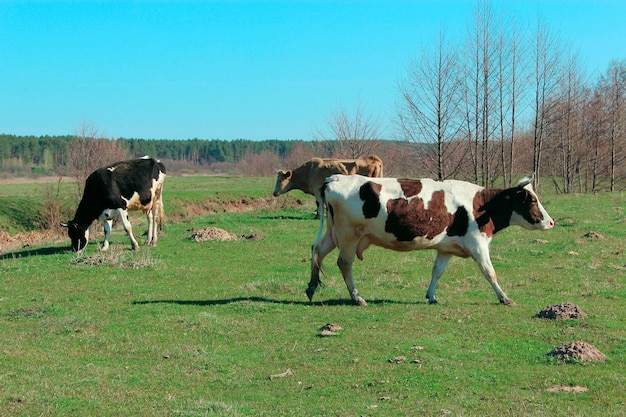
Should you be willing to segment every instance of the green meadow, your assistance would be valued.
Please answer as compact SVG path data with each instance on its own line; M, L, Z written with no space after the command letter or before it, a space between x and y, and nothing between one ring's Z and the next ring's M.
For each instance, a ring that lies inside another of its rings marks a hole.
M557 222L549 232L533 232L514 227L501 231L491 244L491 256L502 288L518 306L502 306L472 260L453 258L437 287L438 305L428 305L425 297L435 252L398 253L371 247L355 265L355 282L368 307L353 307L336 264L336 250L326 258L323 282L311 304L304 293L310 277L310 251L319 226L312 197L296 192L272 200L273 178L205 177L169 177L165 183L164 203L168 218L157 246L133 252L121 226L114 229L109 252L100 254L101 226L95 224L88 248L80 256L69 251L69 239L28 245L0 253L0 416L595 416L626 416L626 193L587 195L539 195L544 206ZM31 229L41 222L41 196L59 191L56 184L0 184L0 229L17 234ZM607 356L604 362L562 363L545 355L557 346L572 341L587 341ZM552 321L535 318L543 307L564 302L576 303L588 316L581 320ZM218 227L238 236L256 234L259 240L193 242L191 228ZM60 206L68 210L76 185L61 183ZM133 212L132 219L137 238L147 229L145 217ZM322 337L319 330L328 322L342 327L334 335ZM602 237L584 237L593 230ZM556 388L585 388L574 392Z

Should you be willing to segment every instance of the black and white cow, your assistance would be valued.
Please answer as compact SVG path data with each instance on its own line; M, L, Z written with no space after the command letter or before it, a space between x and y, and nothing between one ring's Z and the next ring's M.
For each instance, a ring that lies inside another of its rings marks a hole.
M109 246L109 240L113 217L119 215L132 244L133 250L139 250L139 246L132 232L131 224L128 218L128 211L135 210L143 210L148 219L148 232L147 245L157 245L158 235L158 227L163 217L162 189L166 174L165 167L160 161L147 157L119 162L98 169L90 174L86 181L83 196L75 214L74 219L61 225L68 228L68 234L71 239L72 250L76 252L83 250L87 245L89 237L89 227L95 219L103 220L105 236L101 250L107 250Z
M364 252L371 244L398 251L434 249L437 253L430 284L426 296L431 304L436 304L435 291L437 281L444 271L452 256L474 259L487 280L492 286L500 302L506 305L515 305L500 288L489 254L489 245L494 234L510 225L518 225L531 230L548 230L554 226L554 221L543 208L531 186L531 179L524 179L513 188L505 189L487 189L477 185L456 180L436 181L429 179L416 179L368 178L360 176L333 175L326 180L323 190L323 200L327 210L327 231L322 237L324 217L321 219L317 239L312 249L311 279L306 292L310 301L320 283L319 274L323 259L335 248L339 248L338 265L353 301L360 306L368 304L359 295L353 280L352 269L355 256L362 260Z

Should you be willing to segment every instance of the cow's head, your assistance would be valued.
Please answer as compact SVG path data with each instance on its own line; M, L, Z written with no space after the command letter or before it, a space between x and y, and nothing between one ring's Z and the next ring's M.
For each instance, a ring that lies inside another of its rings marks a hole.
M512 200L513 207L513 211L510 223L512 225L518 225L527 229L538 230L546 230L550 229L555 225L554 221L541 204L535 192L532 187L532 178L524 178L514 187L508 190L509 195Z
M284 171L286 170L277 170L277 174L275 187L273 192L273 196L276 197L282 193L289 190L286 190L288 184L291 179L292 175L292 171L290 170Z
M72 251L77 252L81 252L86 246L88 242L89 238L89 226L84 227L80 225L74 221L70 221L66 223L61 223L61 226L68 228L68 235L71 240L71 245Z

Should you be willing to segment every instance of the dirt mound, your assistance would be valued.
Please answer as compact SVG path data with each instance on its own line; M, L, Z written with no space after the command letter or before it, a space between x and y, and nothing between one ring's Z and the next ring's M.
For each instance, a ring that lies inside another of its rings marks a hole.
M593 231L591 231L589 232L583 236L583 237L591 239L604 239L605 237L601 234L599 232Z
M343 329L342 327L336 324L329 323L327 324L326 324L320 328L320 332L317 334L321 337L325 337L338 335Z
M564 362L585 362L604 361L607 357L593 346L588 343L579 341L564 344L557 347L547 354L547 356L553 357L563 361Z
M581 319L588 315L584 312L576 305L568 302L565 303L557 304L548 306L543 309L539 312L537 316L538 318L558 320L573 319Z
M193 233L190 239L197 242L212 241L229 241L240 240L237 236L232 233L225 230L213 227L209 227L203 229L193 228L188 230Z
M27 232L14 235L11 235L4 231L0 230L0 255L5 254L34 245L38 245L44 243L55 243L65 241L67 238L68 247L69 249L69 241L66 234L51 230L44 230Z

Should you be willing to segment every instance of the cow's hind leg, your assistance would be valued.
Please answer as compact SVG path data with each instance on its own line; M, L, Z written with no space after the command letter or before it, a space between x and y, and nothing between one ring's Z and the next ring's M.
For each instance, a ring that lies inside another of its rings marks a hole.
M128 217L128 211L126 210L120 209L119 211L119 215L123 225L124 229L130 238L133 250L137 251L139 250L139 246L132 232L132 227Z
M435 296L435 292L438 279L439 279L445 270L451 258L451 254L438 253L433 267L430 285L427 291L426 297L429 304L437 304L438 302Z
M356 254L358 242L343 242L339 245L340 251L337 261L337 266L339 267L352 300L356 305L363 306L367 306L367 302L360 296L354 282L353 275L353 265Z
M349 293L354 303L359 306L367 306L367 303L359 294L354 283L352 271L353 264L355 255L352 256L340 253L339 258L338 256L337 264L341 272L343 277Z
M312 247L311 270L311 277L306 293L311 302L315 293L317 288L321 283L319 276L323 259L336 247L329 231L323 238Z
M148 234L146 242L146 246L157 246L157 233L158 235L157 226L157 217L155 214L155 209L159 209L153 206L154 207L146 212L148 223Z

